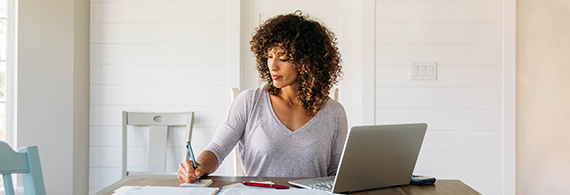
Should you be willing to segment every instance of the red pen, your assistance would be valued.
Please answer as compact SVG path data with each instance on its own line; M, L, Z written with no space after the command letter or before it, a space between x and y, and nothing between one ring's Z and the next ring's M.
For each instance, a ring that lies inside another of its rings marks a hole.
M242 182L243 185L251 186L262 187L272 188L279 189L288 189L291 187L282 185L268 184L261 183L247 182Z

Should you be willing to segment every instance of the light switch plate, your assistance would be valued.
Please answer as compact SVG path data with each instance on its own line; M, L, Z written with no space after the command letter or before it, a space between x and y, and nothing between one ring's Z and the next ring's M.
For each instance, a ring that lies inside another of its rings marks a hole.
M437 61L410 61L409 69L410 71L409 78L410 80L423 81L433 81L437 80Z

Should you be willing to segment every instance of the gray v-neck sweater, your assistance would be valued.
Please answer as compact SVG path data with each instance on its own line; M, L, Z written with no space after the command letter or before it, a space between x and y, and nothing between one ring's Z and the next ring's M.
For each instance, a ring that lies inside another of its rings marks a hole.
M273 111L268 93L262 87L255 89L249 89L242 92L234 101L226 119L219 127L212 140L205 149L214 153L220 165L236 144L239 156L242 162L244 172L248 176L273 177L322 177L335 175L346 139L347 133L347 120L345 111L341 104L333 100L328 100L324 106L312 119L299 129L292 131L282 124Z

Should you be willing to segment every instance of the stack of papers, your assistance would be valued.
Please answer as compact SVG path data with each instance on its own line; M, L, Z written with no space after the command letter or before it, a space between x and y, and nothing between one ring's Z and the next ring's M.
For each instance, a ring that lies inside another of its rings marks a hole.
M155 186L124 186L114 191L113 195L214 195L220 188L207 188L201 187L195 188L177 187Z
M330 195L334 193L331 193L319 190L301 189L292 188L288 189L282 189L266 188L260 187L246 186L240 183L234 183L236 184L229 185L222 188L218 194L219 195L265 195L269 194L274 195L288 195L292 194L299 195ZM256 182L259 183L261 182Z
M291 194L300 195L331 195L331 193L319 190L303 189L289 188L291 189L281 189L258 187L250 186L246 186L241 183L236 183L231 185L225 186L220 190L217 188L212 188L202 187L209 185L212 181L202 180L202 184L197 184L198 187L177 187L155 186L124 186L116 190L112 195L215 195L217 192L217 195L265 195L269 194L274 195L287 195ZM273 182L267 182L251 181L258 183L268 183L273 184Z

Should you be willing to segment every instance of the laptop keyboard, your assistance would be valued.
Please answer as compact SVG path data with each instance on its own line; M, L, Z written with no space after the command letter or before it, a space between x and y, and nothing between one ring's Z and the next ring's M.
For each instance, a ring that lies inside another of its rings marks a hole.
M332 191L334 181L329 181L331 182L326 182L310 184L309 187L311 187L311 188L325 191L330 192Z

